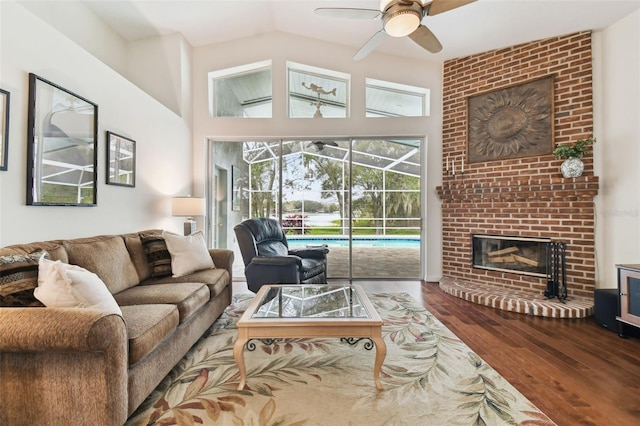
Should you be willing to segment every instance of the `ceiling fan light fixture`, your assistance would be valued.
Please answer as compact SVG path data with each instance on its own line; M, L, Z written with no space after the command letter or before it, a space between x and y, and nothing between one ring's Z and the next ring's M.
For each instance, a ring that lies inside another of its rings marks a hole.
M415 31L419 27L422 17L421 13L411 9L406 9L384 15L384 28L387 34L393 37L403 37L408 35Z

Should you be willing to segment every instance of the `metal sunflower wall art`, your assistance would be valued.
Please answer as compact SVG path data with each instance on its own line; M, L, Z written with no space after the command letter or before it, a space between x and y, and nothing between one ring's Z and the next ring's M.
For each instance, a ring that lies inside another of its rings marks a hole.
M544 78L479 95L468 97L468 158L470 163L547 154L551 154L553 147L553 118L554 80L552 75Z

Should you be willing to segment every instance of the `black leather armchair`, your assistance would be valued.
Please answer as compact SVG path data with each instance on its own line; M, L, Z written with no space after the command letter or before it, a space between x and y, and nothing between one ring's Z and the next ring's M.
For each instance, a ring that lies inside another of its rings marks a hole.
M277 220L269 218L253 218L244 221L233 228L237 239L244 263L248 288L256 293L263 284L326 284L327 258L328 249L324 247L295 250L289 250L288 243L284 232L280 224Z

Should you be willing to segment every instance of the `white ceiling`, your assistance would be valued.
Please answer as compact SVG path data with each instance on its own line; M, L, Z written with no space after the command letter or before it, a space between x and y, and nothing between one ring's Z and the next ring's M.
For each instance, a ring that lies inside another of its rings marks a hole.
M354 54L383 24L379 21L340 19L317 16L313 11L319 7L343 7L379 9L380 0L356 0L338 1L316 0L82 0L100 17L126 40L134 40L179 32L194 46L214 44L276 31L333 42L353 47ZM597 30L605 28L640 7L640 0L479 0L475 3L438 15L424 18L423 23L433 31L445 47L439 54L433 54L425 51L407 38L386 40L376 51L384 53L437 61L442 61L534 40L585 30Z

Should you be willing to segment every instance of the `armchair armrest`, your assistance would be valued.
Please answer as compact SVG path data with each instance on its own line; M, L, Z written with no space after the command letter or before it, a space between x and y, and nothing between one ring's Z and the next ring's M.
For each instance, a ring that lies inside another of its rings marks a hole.
M329 251L329 249L325 247L315 247L311 248L297 249L289 250L289 254L297 256L303 258L309 258L324 259Z
M251 264L269 266L276 266L297 265L301 266L302 264L300 256L289 255L287 256L256 256L251 260Z
M127 390L128 346L126 327L122 317L96 310L68 308L0 308L0 396L0 424L39 424L45 419L57 424L92 424L121 425L126 421L128 410Z

